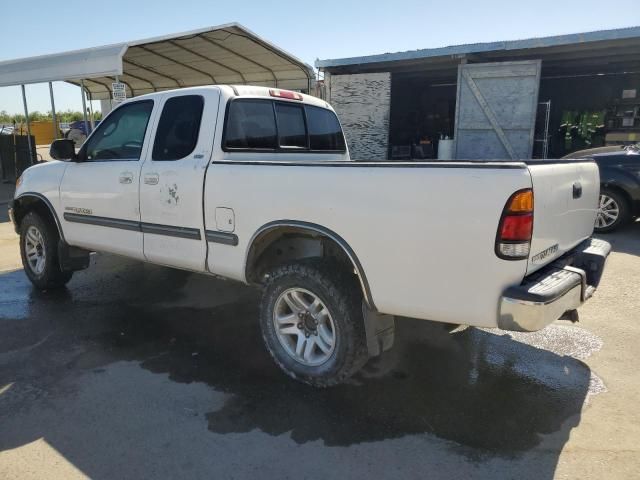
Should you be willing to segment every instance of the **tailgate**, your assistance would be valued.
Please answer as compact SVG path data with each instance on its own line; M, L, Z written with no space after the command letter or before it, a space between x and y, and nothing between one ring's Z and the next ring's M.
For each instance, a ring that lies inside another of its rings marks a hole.
M532 273L566 252L591 235L593 231L599 194L599 172L595 161L572 161L546 162L537 164L533 162L528 164L532 180L534 196L534 213L533 234L528 264L527 273Z

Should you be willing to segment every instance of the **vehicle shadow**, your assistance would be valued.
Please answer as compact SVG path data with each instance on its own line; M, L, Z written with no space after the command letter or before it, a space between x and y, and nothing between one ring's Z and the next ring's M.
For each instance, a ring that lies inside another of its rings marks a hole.
M318 391L291 380L277 369L264 349L258 325L258 293L253 289L201 276L99 256L100 272L90 270L76 276L66 291L40 293L31 289L21 271L0 276L0 389L11 382L12 388L0 395L1 451L16 448L42 438L90 478L124 478L112 463L130 437L120 432L118 440L101 444L99 439L121 424L143 431L150 444L167 434L152 417L153 405L138 406L129 399L149 395L158 400L170 395L146 377L143 382L119 382L117 365L132 361L148 372L164 375L187 396L187 386L203 383L214 393L223 395L195 414L221 442L251 438L255 449L255 430L269 435L260 442L314 444L314 456L330 462L335 449L396 439L425 438L419 459L410 453L396 452L387 461L405 465L434 460L456 472L455 461L476 462L475 475L482 476L481 464L497 457L515 461L544 443L544 454L536 458L535 479L553 478L558 457L573 427L577 426L593 378L587 365L574 357L526 344L503 332L469 328L449 335L439 324L399 318L395 348L385 356L371 361L349 384ZM81 396L88 377L113 390L107 412L103 403L72 408ZM135 472L158 471L158 465L178 461L181 449L139 459ZM176 441L185 450L200 439L187 436ZM39 418L41 408L55 413L55 420ZM76 418L82 408L92 420L88 425ZM485 477L495 478L496 470L488 469Z
M617 231L609 234L600 234L595 236L610 243L611 243L613 251L635 255L640 255L640 220L637 220Z

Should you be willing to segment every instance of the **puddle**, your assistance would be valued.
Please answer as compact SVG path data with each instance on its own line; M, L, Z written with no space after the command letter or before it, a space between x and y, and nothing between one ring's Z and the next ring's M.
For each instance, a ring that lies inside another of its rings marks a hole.
M263 348L259 330L254 320L259 312L254 298L205 311L181 308L157 311L129 310L121 315L118 328L95 339L117 359L145 358L141 367L157 373L165 373L176 382L203 382L230 396L222 408L206 413L209 430L220 434L249 432L257 429L271 435L289 434L298 444L320 440L328 446L342 446L427 433L472 449L508 454L529 450L540 442L540 435L555 432L568 420L577 422L588 392L596 393L589 368L577 358L517 341L504 334L471 328L450 336L435 324L405 319L398 322L398 339L394 350L381 359L374 359L349 384L325 390L316 390L290 380L275 367ZM581 336L581 329L570 335L562 328L557 332L566 337L561 343ZM89 363L84 368L96 367Z

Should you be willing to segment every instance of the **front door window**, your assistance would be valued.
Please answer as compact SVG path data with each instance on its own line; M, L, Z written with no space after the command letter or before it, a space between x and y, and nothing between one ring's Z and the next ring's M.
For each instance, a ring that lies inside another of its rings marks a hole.
M103 121L83 147L79 155L82 161L91 162L110 160L123 160L136 161L140 158L146 130L153 106L153 102L149 100L126 104L118 108Z

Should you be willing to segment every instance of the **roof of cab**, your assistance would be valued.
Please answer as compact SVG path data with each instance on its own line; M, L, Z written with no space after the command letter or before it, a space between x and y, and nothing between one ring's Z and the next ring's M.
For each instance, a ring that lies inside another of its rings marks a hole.
M230 85L236 95L245 97L265 97L276 98L271 95L271 90L277 90L284 91L286 90L270 87L243 85ZM331 108L327 102L319 98L309 95L297 92L302 98L301 102L308 104L325 108ZM294 103L296 102L300 102L300 100L290 100L279 98L276 99L280 100L289 101Z
M187 94L190 92L196 93L204 89L212 89L221 90L227 93L231 97L267 97L276 99L287 102L297 103L301 102L310 105L333 110L331 106L325 101L313 96L296 92L297 94L301 96L302 100L297 100L282 98L278 98L271 95L271 90L286 91L286 90L269 87L260 86L238 85L202 85L204 86L190 87L161 91L138 96L127 99L127 102L146 99L151 99L160 96L170 95L177 92Z

